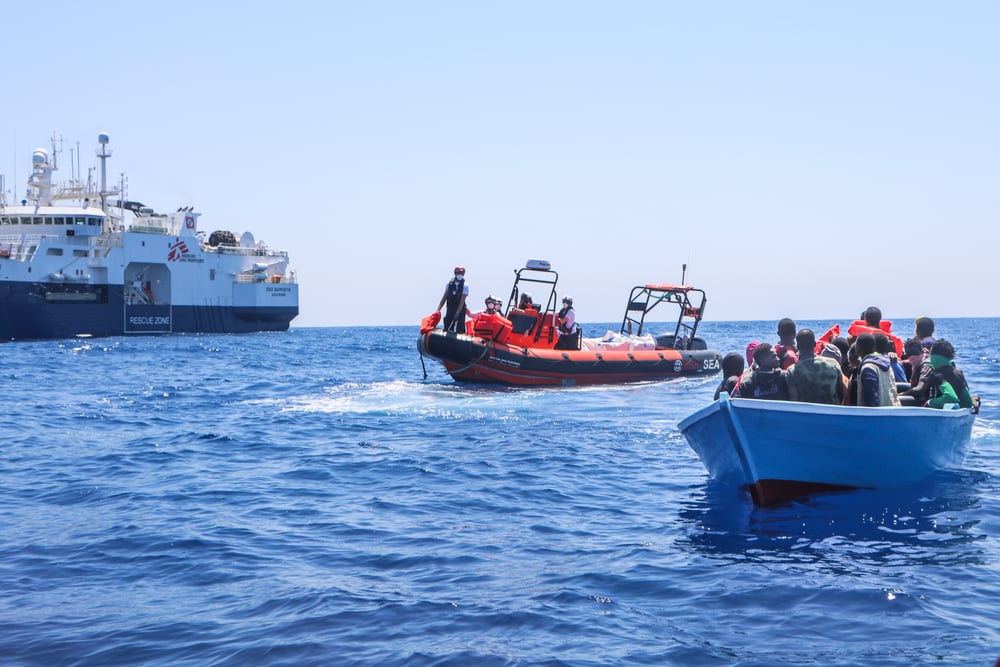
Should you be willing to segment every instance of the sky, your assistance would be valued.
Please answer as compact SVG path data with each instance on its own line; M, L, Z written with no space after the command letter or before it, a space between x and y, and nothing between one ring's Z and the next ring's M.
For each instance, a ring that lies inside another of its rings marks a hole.
M246 231L289 254L300 283L300 314L292 326L414 325L435 309L455 265L465 265L474 307L491 293L506 299L516 270L529 259L548 259L559 275L559 292L573 294L579 321L619 322L632 285L682 280L708 292L707 320L854 319L868 305L879 305L886 318L1000 316L1000 260L1000 3L975 1L797 2L434 2L353 1L209 3L55 2L6 6L0 50L9 90L0 119L0 166L9 200L23 196L32 150L63 138L60 176L66 179L77 144L83 172L96 164L97 133L110 134L109 180L126 173L129 197L163 212L193 204L202 230Z

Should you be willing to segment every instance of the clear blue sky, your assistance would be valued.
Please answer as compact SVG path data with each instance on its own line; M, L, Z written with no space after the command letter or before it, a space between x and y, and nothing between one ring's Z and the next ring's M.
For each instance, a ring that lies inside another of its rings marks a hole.
M9 2L4 11L3 63L8 87L0 128L0 169L21 196L32 151L56 132L74 149L79 140L85 167L93 165L98 131L111 135L111 174L127 173L130 197L164 211L191 204L202 213L201 228L246 231L288 252L302 284L298 326L415 324L435 307L454 264L465 264L476 306L490 291L506 298L515 269L529 258L549 259L584 322L619 321L628 290L634 283L679 281L681 263L688 263L688 281L707 290L709 319L852 318L868 305L879 305L887 318L1000 315L995 291L1000 278L1000 4L993 2L321 2L215 3Z

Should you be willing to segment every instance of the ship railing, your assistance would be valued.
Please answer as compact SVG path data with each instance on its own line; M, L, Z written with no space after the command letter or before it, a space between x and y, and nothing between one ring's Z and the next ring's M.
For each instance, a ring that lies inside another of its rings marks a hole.
M92 247L105 250L105 256L110 249L114 247L123 247L124 241L122 234L117 233L116 233L99 236L90 237Z
M288 257L288 252L256 247L231 246L225 245L216 246L204 245L203 248L205 252L227 255L254 257L283 258L287 263Z
M12 235L0 236L0 258L7 258L22 261L31 261L36 253L45 235L32 234L34 235Z
M234 282L243 284L248 283L288 284L297 284L297 278L294 272L290 272L287 274L277 274L267 275L262 279L255 273L239 273L234 276Z

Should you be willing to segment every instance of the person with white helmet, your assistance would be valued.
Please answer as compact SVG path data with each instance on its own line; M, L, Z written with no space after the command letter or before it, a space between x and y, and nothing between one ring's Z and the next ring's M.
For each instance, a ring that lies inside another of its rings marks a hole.
M490 293L486 298L484 303L485 309L481 311L468 313L470 318L474 318L483 315L488 315L499 314L502 306L502 301Z
M559 338L556 343L555 349L580 349L580 327L575 321L575 311L573 307L573 296L565 295L562 300L562 308L557 314L558 324Z
M466 303L469 293L469 287L464 281L466 270L464 266L456 266L454 272L454 278L447 283L444 293L437 309L439 311L447 305L443 323L443 328L447 331L453 331L464 333L466 316Z

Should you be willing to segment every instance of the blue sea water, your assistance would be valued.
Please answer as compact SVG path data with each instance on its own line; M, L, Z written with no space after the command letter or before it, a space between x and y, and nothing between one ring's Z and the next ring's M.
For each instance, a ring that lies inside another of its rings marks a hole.
M675 428L678 421L711 399L719 377L580 389L515 389L462 386L429 359L426 380L415 345L417 328L300 328L285 333L230 336L194 335L9 343L0 346L4 409L0 419L0 664L9 665L990 665L1000 654L1000 367L998 319L939 320L938 334L956 343L959 364L984 401L966 463L906 489L826 494L771 508L754 508L747 493L712 482ZM703 323L702 334L720 352L741 350L750 339L773 340L774 322ZM800 322L824 331L832 322ZM896 330L912 331L912 321L899 321ZM590 334L614 325L589 325Z

